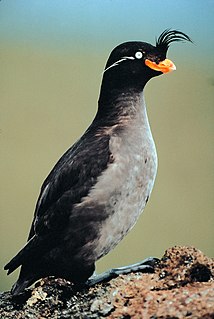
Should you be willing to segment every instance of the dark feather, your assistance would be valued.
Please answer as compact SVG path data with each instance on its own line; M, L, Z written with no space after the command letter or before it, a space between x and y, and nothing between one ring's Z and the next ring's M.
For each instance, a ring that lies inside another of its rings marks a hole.
M192 42L192 41L189 36L184 33L180 31L168 29L164 30L166 31L163 31L156 41L156 47L161 49L163 51L167 51L167 50L172 42L180 42L187 41Z
M44 182L42 188L37 204L35 212L36 221L33 226L37 232L45 228L46 221L48 221L49 232L52 228L50 223L53 219L53 227L59 228L64 222L66 223L68 217L66 213L70 214L72 205L79 203L83 197L87 196L88 193L91 188L96 182L97 178L107 167L109 160L110 153L109 148L109 136L104 134L96 137L96 130L92 126L77 143L74 144L61 158L50 173ZM32 229L29 238L34 235L34 231ZM63 213L60 213L61 209L57 208L63 206ZM56 212L53 217L52 211ZM69 208L67 212L66 205ZM47 191L44 190L47 186Z
M81 233L81 228L84 228L84 218L90 219L89 213L85 209L84 214L80 211L76 214L76 207L74 210L74 205L80 203L82 198L88 195L89 192L101 174L107 167L110 160L109 140L110 136L106 134L99 134L96 127L91 126L81 139L70 148L58 162L48 176L43 184L36 208L34 218L29 236L29 240L25 247L5 266L9 273L13 272L19 266L25 264L29 257L29 263L35 263L39 253L40 259L47 251L51 251L57 245L57 241L61 235L61 231L66 228L72 215L74 237L77 230ZM102 213L96 218L106 218ZM73 242L80 245L80 241L78 240ZM47 191L45 190L48 184Z
M33 236L27 243L18 253L15 257L13 257L9 263L5 265L4 269L9 271L8 272L8 276L11 273L22 264L26 262L29 258L29 260L34 260L36 257L36 252L39 251L41 255L51 248L49 247L49 243L55 239L53 235L50 239L48 236L44 237Z
M133 104L133 98L143 91L144 86L152 77L162 74L148 67L139 60L134 58L134 54L139 51L144 52L148 58L158 62L164 60L170 43L177 41L191 41L189 37L182 32L168 29L161 34L156 43L156 47L144 42L129 42L116 47L110 56L107 66L115 63L118 68L111 68L104 74L101 89L98 112L92 124L82 137L61 157L42 185L41 192L36 207L34 218L29 236L29 240L25 246L5 267L9 274L21 265L21 270L19 278L12 288L12 294L18 294L25 288L38 279L50 275L67 279L73 282L84 282L93 274L95 261L108 252L109 248L99 248L99 240L103 241L102 226L107 219L116 212L116 215L120 216L120 207L118 213L111 203L112 192L114 192L113 198L123 202L123 196L128 196L125 191L121 194L119 186L111 191L101 184L101 191L96 185L101 175L110 167L112 162L119 160L115 154L111 154L110 146L111 136L120 136L121 130L126 130L127 122L135 116ZM117 235L109 229L111 238L110 250L118 243ZM114 176L110 168L108 183L114 183ZM125 227L118 227L118 233L123 235ZM124 60L124 56L130 58L127 63L119 63ZM125 159L131 167L131 156ZM136 136L133 132L133 137L137 136L139 127L136 126ZM117 146L120 147L120 143L125 143L122 137ZM142 142L147 143L147 134L145 140L141 137ZM118 177L121 173L118 165L114 165L119 171ZM127 231L132 225L129 221ZM126 187L130 188L127 178ZM127 152L131 152L131 148L128 147ZM154 152L151 146L150 154ZM101 246L106 244L105 239ZM132 194L131 199L136 197ZM147 147L145 153L147 157Z

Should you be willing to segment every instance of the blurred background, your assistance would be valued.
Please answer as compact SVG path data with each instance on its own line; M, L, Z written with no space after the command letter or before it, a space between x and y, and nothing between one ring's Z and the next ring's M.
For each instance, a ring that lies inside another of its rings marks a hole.
M153 43L165 28L177 29L187 33L195 43L173 43L167 55L177 65L177 71L151 80L145 90L147 106L151 125L158 152L159 164L158 174L152 196L143 214L135 227L115 250L98 262L97 267L98 272L114 267L136 262L149 256L161 257L166 248L175 245L194 245L209 256L214 256L213 231L214 227L213 200L213 168L214 152L213 148L214 62L213 58L214 0L151 0L147 1L139 0L30 0L9 1L1 0L0 5L0 139L1 165L0 174L1 200L0 223L0 291L9 289L17 277L17 271L8 278L2 267L25 243L31 223L35 205L41 184L55 163L64 152L85 130L91 122L96 112L98 95L104 66L111 50L122 41L137 40Z

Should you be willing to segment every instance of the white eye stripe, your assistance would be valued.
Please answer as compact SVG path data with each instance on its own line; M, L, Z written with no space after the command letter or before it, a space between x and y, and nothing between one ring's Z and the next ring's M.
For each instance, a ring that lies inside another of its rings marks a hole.
M103 71L103 73L110 69L110 68L120 65L118 64L129 59L131 60L140 59L143 57L143 53L141 51L137 51L135 54L135 57L131 56L125 56L123 57L119 60L115 62Z
M137 59L141 59L143 57L143 53L141 51L137 51L135 54L135 56Z
M118 64L129 59L132 60L136 59L135 58L131 56L130 57L126 56L124 57L119 60L115 62L107 68L105 69L103 73L107 71L108 70L113 67L118 66Z

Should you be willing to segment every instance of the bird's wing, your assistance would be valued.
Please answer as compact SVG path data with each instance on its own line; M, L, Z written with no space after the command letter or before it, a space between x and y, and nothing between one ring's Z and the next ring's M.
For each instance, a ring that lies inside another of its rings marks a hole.
M88 132L61 157L42 185L41 192L37 202L34 219L30 233L29 240L35 233L56 231L66 224L68 217L71 213L73 205L80 202L82 198L86 196L91 188L96 182L98 176L106 169L109 162L110 153L109 146L109 135L94 134L90 131Z
M5 267L10 273L30 258L34 258L35 252L39 250L42 255L56 245L57 239L61 232L68 224L69 217L72 213L72 205L80 203L82 198L87 195L91 188L95 184L98 177L107 168L109 161L110 155L109 143L110 135L95 134L91 129L84 134L82 138L73 145L61 158L54 167L42 185L41 192L37 202L34 218L31 228L27 244L23 248Z

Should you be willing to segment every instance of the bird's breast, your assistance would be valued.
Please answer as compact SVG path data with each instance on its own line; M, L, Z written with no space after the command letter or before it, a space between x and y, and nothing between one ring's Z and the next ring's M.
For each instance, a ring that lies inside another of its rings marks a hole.
M155 145L152 136L147 117L146 110L143 110L143 115L127 125L123 130L119 130L119 133L112 134L110 141L110 150L112 154L113 161L99 178L97 183L89 195L94 198L105 207L105 213L107 217L100 227L99 234L96 244L95 255L95 260L106 254L119 243L119 242L135 224L140 214L143 210L150 196L153 187L157 169L157 157Z

